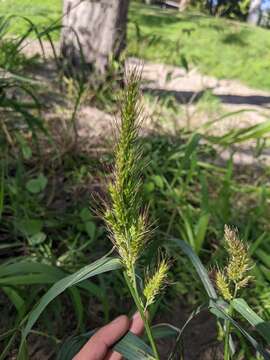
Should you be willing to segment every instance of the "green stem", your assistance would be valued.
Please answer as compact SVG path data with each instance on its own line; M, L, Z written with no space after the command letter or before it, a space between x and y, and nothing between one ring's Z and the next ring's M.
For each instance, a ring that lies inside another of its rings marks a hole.
M148 338L155 357L157 360L161 360L156 346L150 326L149 322L146 316L145 315L144 308L138 293L136 283L135 272L134 271L133 278L133 282L135 281L134 285L131 282L129 277L125 272L124 275L125 279L129 288L131 294L138 310L144 323L146 333Z
M229 320L225 320L225 332L224 349L224 360L229 360L231 359L230 346L230 337L231 327L230 322ZM232 309L230 305L228 312L229 315L232 316Z

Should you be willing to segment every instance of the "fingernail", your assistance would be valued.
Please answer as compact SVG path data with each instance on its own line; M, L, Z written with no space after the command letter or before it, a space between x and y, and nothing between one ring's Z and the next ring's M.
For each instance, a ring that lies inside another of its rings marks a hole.
M132 320L134 320L138 318L141 318L141 316L139 312L137 310L137 313L136 311L132 317Z

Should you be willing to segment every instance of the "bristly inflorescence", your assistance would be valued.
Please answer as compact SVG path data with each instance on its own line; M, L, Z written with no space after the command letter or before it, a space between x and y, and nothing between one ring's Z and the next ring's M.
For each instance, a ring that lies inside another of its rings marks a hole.
M126 87L121 100L121 111L120 130L118 142L115 152L115 166L113 180L109 186L109 192L111 199L111 205L105 214L105 220L110 230L112 238L128 274L131 274L133 266L140 255L142 249L146 242L149 231L146 220L146 214L142 210L142 202L140 194L140 190L142 184L140 176L143 163L141 155L142 151L138 141L139 124L142 118L142 112L140 104L140 92L139 87L140 81L140 77L136 71L130 74L127 81Z
M246 286L249 282L252 277L248 275L251 268L251 261L248 253L248 249L246 245L240 240L236 230L229 227L230 226L225 225L224 236L226 244L226 248L229 256L227 264L223 271L218 269L216 273L216 285L219 292L225 300L229 301L236 297L238 290Z
M216 275L216 285L218 290L225 300L230 301L232 300L232 295L230 291L229 284L228 280L227 280L226 276L221 270L217 270Z
M115 150L115 165L113 179L109 185L110 204L105 212L104 217L110 232L112 240L120 256L124 269L124 277L144 324L147 335L152 348L155 359L159 360L160 358L148 320L145 314L147 307L153 303L164 285L165 280L168 272L168 263L164 260L161 261L155 274L147 280L142 295L142 289L138 287L137 280L138 276L136 263L140 256L149 236L149 227L147 223L146 214L143 210L142 193L142 185L141 172L144 165L142 158L142 151L139 140L139 126L142 119L142 108L140 104L140 74L135 70L129 74L120 104L121 112L121 117L119 129L119 136L117 146Z
M160 263L156 271L152 276L147 279L144 290L144 295L146 300L145 309L149 306L154 303L157 296L160 292L164 286L168 275L169 268L169 264L167 260L163 259Z

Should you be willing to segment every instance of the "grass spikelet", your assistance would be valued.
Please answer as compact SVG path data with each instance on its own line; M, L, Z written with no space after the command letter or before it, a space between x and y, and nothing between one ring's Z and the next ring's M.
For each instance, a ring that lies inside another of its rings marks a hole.
M110 230L112 239L116 247L128 274L132 274L132 269L136 261L139 257L142 249L146 242L148 233L149 233L146 220L146 215L142 213L142 203L140 195L141 183L140 174L143 163L141 156L141 149L138 141L139 131L139 127L142 117L142 113L140 103L140 89L139 91L140 77L137 71L133 71L129 76L121 101L121 108L120 131L117 146L115 152L115 166L113 180L109 186L109 192L111 200L111 205L105 214L105 220Z
M247 274L251 267L251 263L249 258L247 246L240 240L237 233L234 229L230 228L226 225L224 230L225 240L227 245L227 249L229 256L229 261L226 270L227 276L229 280L234 282L238 284L238 288L246 286L250 277L247 277Z
M157 296L163 288L165 284L168 274L169 268L168 260L162 259L156 271L153 276L148 279L147 281L143 292L146 300L145 308L146 308L152 304L153 304Z
M230 292L229 284L224 273L222 273L219 269L216 273L216 286L219 292L224 299L228 301L231 301L232 299L233 298L231 293Z
M216 275L216 286L220 294L225 300L229 301L236 297L239 290L244 287L247 286L252 277L247 274L251 268L251 261L248 253L248 249L246 245L240 240L238 236L237 231L225 225L224 231L224 235L226 244L227 251L229 256L227 265L225 267L221 272L218 268Z

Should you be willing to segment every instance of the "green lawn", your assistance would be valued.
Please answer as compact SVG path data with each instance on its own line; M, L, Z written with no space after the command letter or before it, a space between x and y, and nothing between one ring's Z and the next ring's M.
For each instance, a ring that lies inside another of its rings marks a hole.
M28 19L36 25L41 28L49 27L54 22L61 18L61 10L62 6L61 4L61 0L0 0L0 14L5 16L16 15L20 16L11 18L12 31L19 34L23 32L28 28L28 24L26 20L22 19L24 17Z
M270 89L270 30L250 27L244 24L216 18L209 17L196 13L190 13L180 14L176 12L163 10L153 7L146 6L133 2L129 15L128 48L129 54L142 57L150 60L178 65L183 65L183 58L187 59L189 66L196 66L203 72L221 78L238 79L251 86L264 89ZM61 17L61 0L35 0L33 6L33 0L0 0L0 12L7 15L14 14L25 16L39 26L46 27ZM20 33L26 28L23 20L13 19L12 31Z

